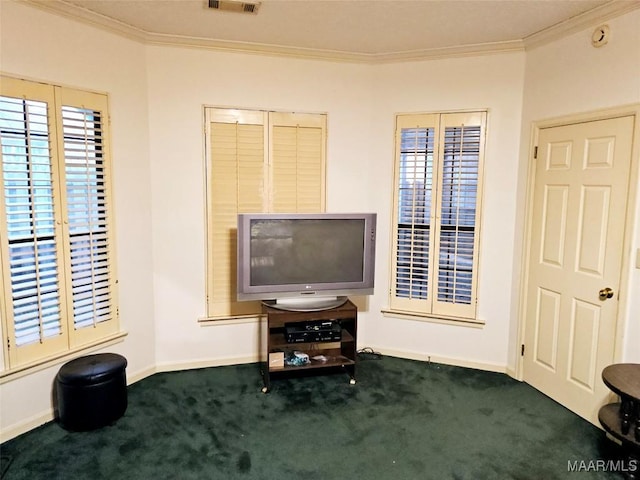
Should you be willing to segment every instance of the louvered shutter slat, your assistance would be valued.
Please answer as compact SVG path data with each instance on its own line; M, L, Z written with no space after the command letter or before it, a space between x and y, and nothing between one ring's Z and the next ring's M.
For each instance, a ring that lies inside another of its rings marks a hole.
M54 237L55 225L54 215L51 161L49 154L48 107L45 102L0 96L0 124L3 182L8 248L9 281L13 311L14 334L16 346L31 344L59 334L61 330L58 279L58 260L55 253Z
M297 211L297 186L295 180L297 172L296 158L297 156L296 144L297 128L286 126L275 126L272 131L273 133L273 147L272 170L273 188L272 186L273 198L272 202L274 212L278 212Z
M323 207L323 158L324 126L307 126L303 124L287 125L280 125L281 120L276 117L272 130L273 156L271 160L272 168L272 211L277 212L291 212L304 213L321 211ZM295 116L292 116L295 124Z
M403 298L412 299L426 299L428 295L429 281L429 254L431 203L433 180L434 128L403 128L400 132L400 153L398 181L396 187L398 191L396 246L395 296Z
M443 151L442 176L440 239L438 269L438 300L456 304L470 304L472 300L475 230L477 191L479 176L480 142L481 126L476 126L445 127Z
M105 169L103 154L103 146L102 113L96 110L71 106L62 106L62 119L64 142L67 218L69 238L72 298L72 307L74 315L74 328L80 329L98 325L113 318L111 302L104 305L99 304L96 297L101 288L110 289L111 281L109 242L110 238Z
M214 121L210 123L211 174L209 187L210 201L210 235L209 246L210 254L214 260L209 272L209 309L214 315L224 312L238 311L235 295L236 262L235 258L237 217L237 213L261 211L263 207L264 157L264 125L260 124Z

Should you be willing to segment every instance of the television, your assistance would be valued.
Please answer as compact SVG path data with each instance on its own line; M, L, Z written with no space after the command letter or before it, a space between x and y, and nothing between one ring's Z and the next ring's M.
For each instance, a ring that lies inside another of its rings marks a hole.
M237 300L261 300L279 309L306 311L334 308L344 303L349 295L371 295L374 289L376 227L376 213L269 213L238 214L237 245Z

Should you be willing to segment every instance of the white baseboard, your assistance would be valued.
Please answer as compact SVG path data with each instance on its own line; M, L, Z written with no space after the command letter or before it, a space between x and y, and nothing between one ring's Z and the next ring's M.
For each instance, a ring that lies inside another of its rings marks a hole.
M131 374L127 371L127 384L130 385L150 376L158 372L156 366L152 366L135 373Z
M156 372L166 372L187 370L194 369L214 367L236 365L240 364L255 363L260 361L259 355L249 355L251 356L234 357L193 361L174 363L160 363L156 365Z
M517 377L519 376L518 375L516 369L508 367L507 368L505 373L509 376L516 380L521 381L522 381L522 379Z
M423 352L415 352L390 349L380 347L368 347L384 355L401 358L442 364L476 369L486 371L501 373L509 373L506 365L472 361L465 359L427 354Z
M34 415L28 419L10 426L0 431L0 443L7 441L51 421L54 419L53 409L48 409L47 411Z

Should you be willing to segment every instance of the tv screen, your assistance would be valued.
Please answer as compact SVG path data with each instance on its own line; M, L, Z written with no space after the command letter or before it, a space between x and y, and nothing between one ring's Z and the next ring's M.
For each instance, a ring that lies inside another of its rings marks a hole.
M238 219L238 277L237 294L238 300L275 300L284 308L301 307L295 309L312 309L317 305L335 301L352 294L372 294L374 285L376 214L239 214Z

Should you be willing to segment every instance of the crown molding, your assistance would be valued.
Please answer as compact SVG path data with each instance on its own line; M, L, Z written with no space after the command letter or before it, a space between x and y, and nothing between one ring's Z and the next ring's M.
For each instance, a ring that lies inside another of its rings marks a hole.
M147 34L144 41L147 45L199 48L238 53L279 56L305 59L355 63L372 64L441 59L465 56L473 56L495 54L525 50L521 40L512 41L418 50L395 52L383 54L371 54L282 46L270 44L249 43L230 41L222 41L202 38L157 34Z
M248 42L216 40L207 38L151 33L146 33L144 43L148 45L206 49L225 52L300 58L305 59L336 61L358 63L372 63L371 56L357 53L297 47L291 47L279 45Z
M524 46L522 40L515 40L511 41L486 43L427 49L396 52L385 54L377 54L372 56L373 60L371 63L386 63L427 60L451 58L460 57L485 55L524 51Z
M149 32L62 0L18 0L19 2L122 36L147 45L198 48L237 53L280 56L319 60L371 64L428 60L524 51L553 41L586 28L593 27L604 21L629 12L640 7L640 2L635 0L612 0L608 3L528 36L521 40L488 43L374 54L317 49L258 43L220 40Z
M567 36L589 28L594 28L602 23L640 8L640 1L634 0L612 0L607 3L581 14L568 19L545 29L530 35L523 39L524 49L529 50L552 42Z

